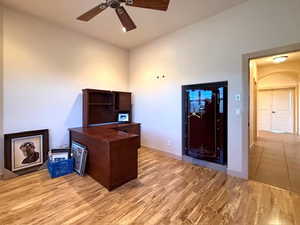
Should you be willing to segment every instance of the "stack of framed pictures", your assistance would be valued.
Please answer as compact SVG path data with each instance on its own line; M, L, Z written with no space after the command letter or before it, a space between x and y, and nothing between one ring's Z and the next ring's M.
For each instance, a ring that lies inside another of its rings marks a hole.
M84 176L86 164L87 154L87 150L86 146L81 145L81 144L74 141L72 141L71 146L72 155L74 159L74 171L78 173L80 176Z
M69 148L66 148L62 149L53 149L50 151L49 152L49 160L56 161L67 160L71 158L70 150Z

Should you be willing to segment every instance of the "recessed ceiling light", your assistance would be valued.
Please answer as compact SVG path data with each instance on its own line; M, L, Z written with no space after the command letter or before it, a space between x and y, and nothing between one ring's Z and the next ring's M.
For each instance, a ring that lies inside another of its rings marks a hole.
M124 27L123 26L122 30L124 33L127 32L126 28Z
M281 63L285 62L288 58L288 56L276 56L278 57L274 57L273 60L274 63Z

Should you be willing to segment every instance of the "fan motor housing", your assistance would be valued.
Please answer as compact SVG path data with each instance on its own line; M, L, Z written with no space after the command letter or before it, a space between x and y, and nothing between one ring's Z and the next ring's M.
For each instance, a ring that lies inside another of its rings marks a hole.
M119 8L121 4L119 0L112 0L108 2L108 3L111 8Z

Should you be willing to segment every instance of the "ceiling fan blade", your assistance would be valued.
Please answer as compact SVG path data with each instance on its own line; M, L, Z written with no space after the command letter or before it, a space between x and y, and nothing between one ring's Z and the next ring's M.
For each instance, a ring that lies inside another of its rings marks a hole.
M126 32L136 29L136 25L135 24L127 12L124 7L118 7L117 9L116 7L116 12L119 18L119 19L123 26L126 30Z
M104 3L101 4L90 10L76 19L83 21L87 21L91 20L91 19L99 14L103 11L108 7L108 5Z
M171 0L126 0L126 5L135 7L148 8L148 9L161 10L166 11L168 8L170 1Z

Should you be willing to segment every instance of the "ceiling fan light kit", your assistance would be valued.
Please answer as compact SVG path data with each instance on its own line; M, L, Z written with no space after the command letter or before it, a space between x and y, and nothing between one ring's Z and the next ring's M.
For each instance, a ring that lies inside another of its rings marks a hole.
M137 28L135 24L129 15L126 10L122 5L124 4L128 6L158 10L166 11L168 8L170 0L106 0L106 2L102 3L99 5L93 8L76 19L87 22L102 12L107 8L111 8L115 9L117 15L123 27L122 29L124 33L133 30Z

